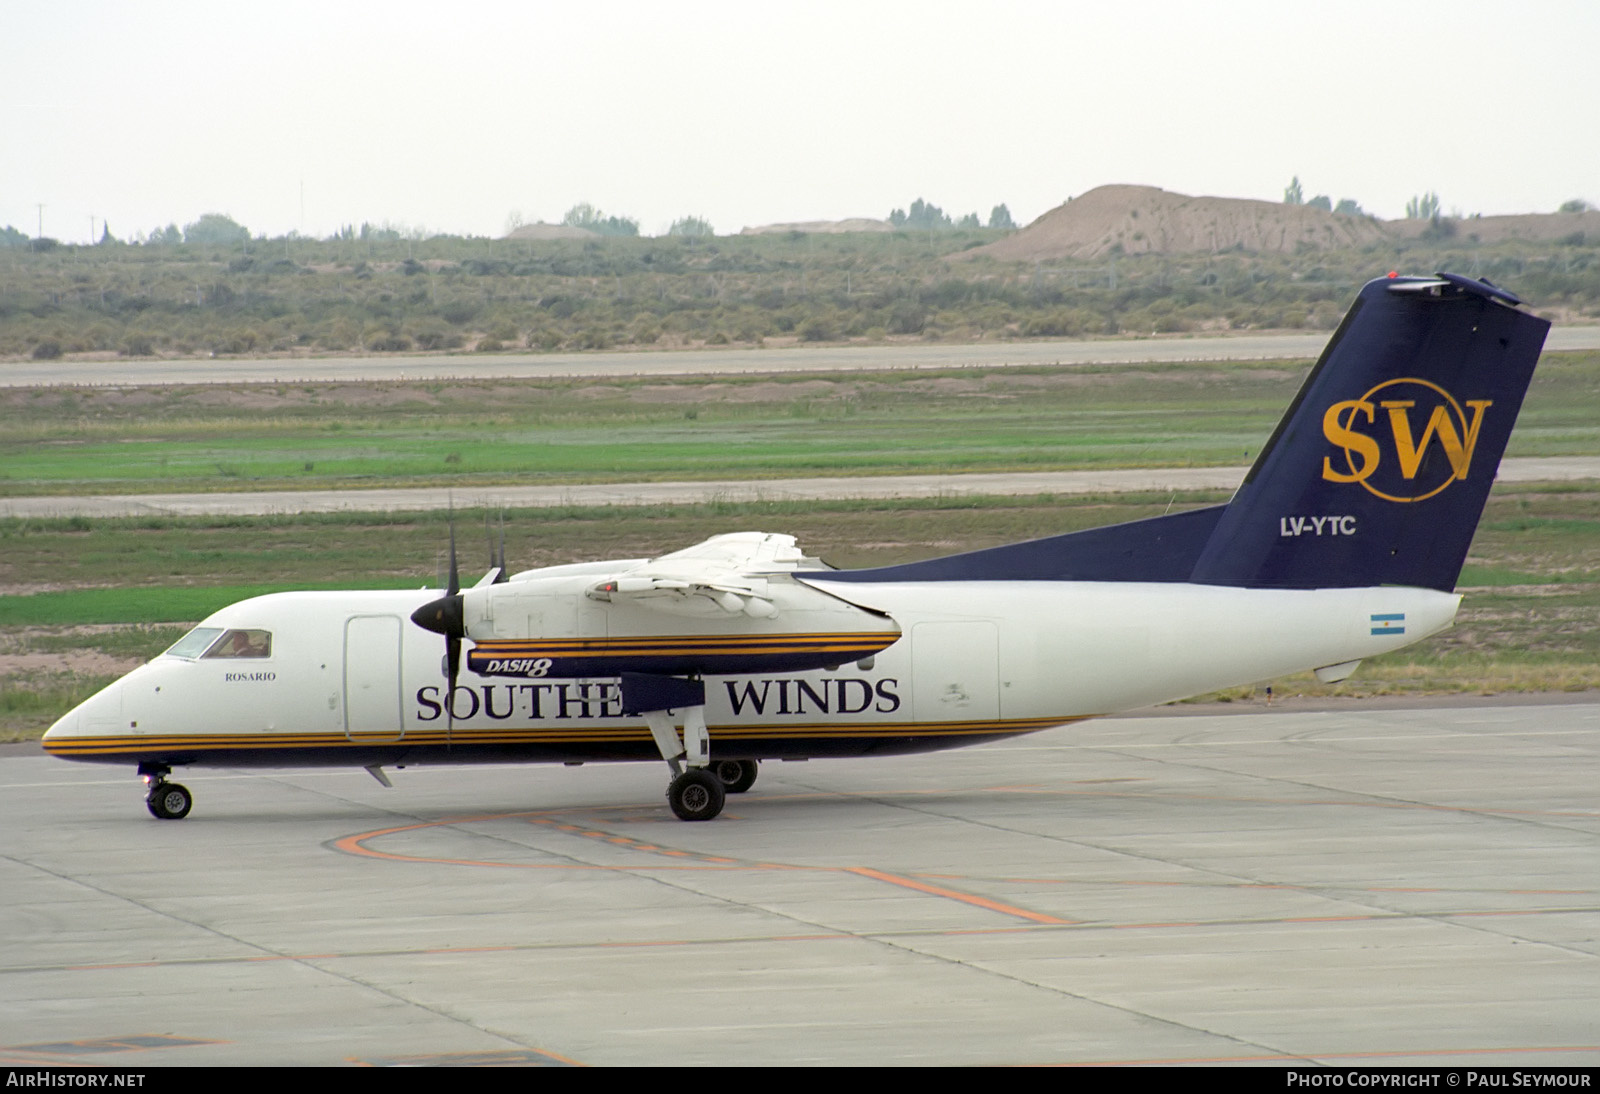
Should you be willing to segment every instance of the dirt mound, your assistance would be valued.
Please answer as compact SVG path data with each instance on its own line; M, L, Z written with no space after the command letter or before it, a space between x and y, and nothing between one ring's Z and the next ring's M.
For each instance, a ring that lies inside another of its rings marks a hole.
M515 240L591 239L598 238L598 234L587 229L565 225L554 225L541 222L519 226L505 238Z
M885 232L895 230L887 221L868 218L851 218L837 221L816 221L781 223L744 228L740 234L752 235L779 234L794 231L806 233L834 234L856 232Z
M1110 185L1096 188L1044 214L1022 231L999 241L955 255L952 259L983 255L1004 261L1039 261L1060 258L1096 258L1115 253L1174 253L1190 251L1223 251L1238 247L1248 251L1291 252L1307 247L1320 249L1358 246L1387 238L1381 222L1365 217L1340 216L1314 208L1247 199L1192 197L1145 186Z
M1307 206L1246 199L1186 196L1147 186L1109 185L1093 189L1044 214L1021 231L993 243L949 256L953 262L981 255L1004 261L1037 262L1061 259L1092 259L1114 254L1206 252L1216 253L1236 248L1254 252L1292 252L1304 249L1334 249L1411 238L1433 231L1490 244L1512 239L1541 241L1600 240L1600 211L1504 216L1383 221L1367 216L1344 216Z
M1600 210L1579 213L1560 213L1458 218L1444 218L1439 222L1443 230L1456 237L1491 244L1513 239L1540 241L1561 241L1577 236L1584 237L1577 242L1600 242ZM1433 221L1424 219L1385 221L1384 226L1397 238L1414 238L1433 228Z

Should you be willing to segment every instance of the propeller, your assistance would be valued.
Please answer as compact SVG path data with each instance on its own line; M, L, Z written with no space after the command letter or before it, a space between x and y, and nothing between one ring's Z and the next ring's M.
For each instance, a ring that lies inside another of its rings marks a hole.
M447 718L447 737L453 730L452 699L459 675L461 643L465 635L463 598L460 594L460 587L453 516L453 511L450 518L450 568L446 595L426 603L412 614L411 619L418 627L443 636L446 641L445 667L448 687L445 696L445 707Z
M453 731L453 715L452 702L460 672L462 640L466 637L464 614L464 600L461 592L452 504L449 521L450 562L447 594L425 604L412 613L411 619L417 626L445 637L445 672L448 687L445 696L445 708L447 720L447 743ZM477 585L505 583L509 580L506 563L504 516L500 515L499 540L497 549L491 537L490 561L491 569ZM486 536L489 531L486 515Z

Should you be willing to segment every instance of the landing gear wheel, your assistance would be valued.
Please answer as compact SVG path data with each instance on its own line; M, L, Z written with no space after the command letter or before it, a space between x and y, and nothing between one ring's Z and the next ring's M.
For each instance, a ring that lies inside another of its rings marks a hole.
M667 797L672 810L679 819L687 821L703 821L712 819L719 815L724 806L725 796L722 780L715 774L705 768L690 768L674 778L669 785Z
M757 760L724 760L712 763L711 768L721 781L726 793L742 793L748 791L756 780L759 770Z
M147 807L151 815L159 819L181 819L187 816L192 808L193 800L190 791L182 785L168 782L161 782L152 787L147 797Z

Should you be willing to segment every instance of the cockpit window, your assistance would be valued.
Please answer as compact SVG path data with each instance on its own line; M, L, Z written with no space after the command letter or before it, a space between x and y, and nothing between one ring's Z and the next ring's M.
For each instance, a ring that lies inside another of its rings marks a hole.
M271 635L268 631L257 629L231 629L222 634L203 655L205 659L225 658L229 659L266 658L271 656Z
M200 657L222 632L221 628L207 627L197 627L166 651L167 655L191 659Z

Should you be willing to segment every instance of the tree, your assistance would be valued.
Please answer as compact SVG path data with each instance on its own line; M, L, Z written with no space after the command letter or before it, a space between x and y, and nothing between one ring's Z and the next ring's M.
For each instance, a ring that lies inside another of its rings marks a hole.
M1415 196L1406 204L1406 219L1435 219L1439 216L1440 202L1438 195L1431 191L1425 194Z
M1333 211L1336 215L1355 216L1361 216L1365 215L1364 211L1354 199L1344 198L1339 200Z
M599 212L591 203L581 202L570 208L563 216L561 221L562 225L578 227L586 227L597 220L599 216Z
M1307 207L1314 208L1329 212L1332 212L1332 203L1329 195L1316 195L1306 203Z
M962 229L973 228L971 229L981 228L982 224L976 212L972 212L962 217L956 226Z
M583 228L601 235L616 236L638 236L639 232L638 222L630 218L614 216L607 217L590 203L582 202L569 209L561 221L563 225Z
M146 243L153 245L176 245L183 241L182 234L175 224L170 224L164 228L153 229L146 238Z
M988 228L995 229L1014 230L1017 226L1013 220L1006 204L1002 203L994 207L989 217Z
M713 227L709 221L703 218L690 215L675 220L668 229L668 236L697 237L711 238L715 235Z
M1284 204L1299 205L1304 204L1303 192L1300 181L1296 174L1284 192Z
M890 223L896 228L930 230L948 229L953 227L951 219L943 210L918 198L912 203L908 212L897 209L892 211L889 216Z
M1575 198L1565 202L1558 208L1558 212L1563 213L1581 213L1593 210L1594 206L1585 200L1580 198Z
M31 239L26 234L9 225L0 229L0 247L15 248L26 247Z
M226 215L217 213L208 213L203 215L195 222L186 225L183 231L183 241L192 244L209 244L214 245L248 241L250 231Z

